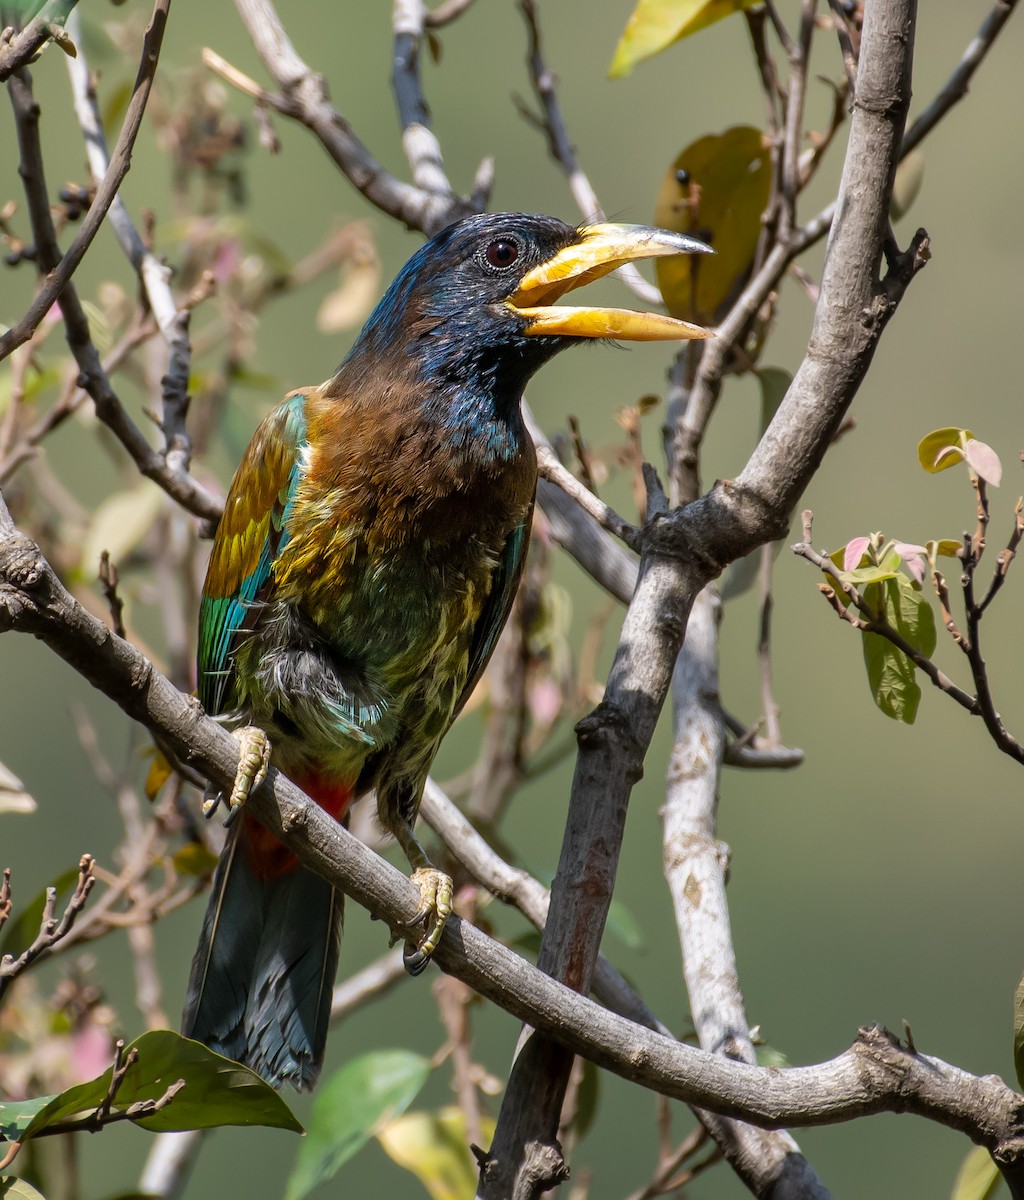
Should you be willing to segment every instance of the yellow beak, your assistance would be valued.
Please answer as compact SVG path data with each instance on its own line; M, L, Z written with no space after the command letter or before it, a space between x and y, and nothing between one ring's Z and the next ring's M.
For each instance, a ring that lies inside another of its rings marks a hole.
M657 340L707 339L714 336L713 331L659 313L610 308L558 306L554 304L562 295L608 273L626 263L645 258L690 253L711 253L711 248L693 237L652 227L603 223L580 229L578 241L556 253L553 257L529 271L506 303L527 322L524 333L535 336L562 336L646 341Z

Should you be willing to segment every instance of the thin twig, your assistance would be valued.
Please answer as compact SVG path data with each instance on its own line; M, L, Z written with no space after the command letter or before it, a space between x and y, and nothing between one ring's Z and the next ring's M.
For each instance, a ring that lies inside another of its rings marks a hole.
M94 860L90 854L83 854L79 862L79 873L75 888L60 917L56 916L57 891L54 887L47 888L43 913L38 934L30 945L16 958L8 953L0 959L0 999L4 995L11 983L51 948L68 936L84 906L95 883ZM0 893L0 911L10 904L9 869L4 874L4 885Z
M596 520L601 527L622 541L626 546L635 551L639 546L639 530L602 501L563 466L551 448L544 444L537 446L538 468L541 476L557 486L576 502L583 511Z
M23 317L0 338L0 361L29 339L38 325L61 295L95 237L130 167L132 151L139 132L151 90L166 24L170 0L157 0L145 33L139 68L117 142L111 156L109 168L98 185L95 196L77 234L57 265L51 268L42 287Z
M171 270L152 253L137 230L120 196L115 196L109 211L109 221L118 241L140 279L145 295L168 351L167 369L162 379L161 429L164 437L163 457L175 471L188 471L191 455L191 445L185 422L189 403L188 388L191 354L188 332L190 308L177 306L170 286ZM71 13L68 24L69 32L79 47L77 56L67 60L76 114L84 136L91 171L95 179L103 178L109 168L109 156L92 75L81 44L78 13Z
M113 431L143 474L156 482L187 510L208 519L217 519L222 506L188 474L154 451L127 413L114 390L91 339L88 320L70 277L92 238L83 239L87 225L95 220L94 234L116 195L117 186L126 174L155 70L170 0L158 0L146 34L135 88L109 169L101 183L78 236L67 253L61 256L49 207L38 129L39 111L24 72L10 78L8 85L17 124L22 163L22 174L41 270L48 272L42 288L22 320L0 340L0 357L25 341L59 295L68 344L80 368L79 383L92 396L98 417ZM40 309L40 297L46 298L45 306Z
M575 202L585 222L596 222L605 220L603 208L587 176L580 166L566 128L557 93L555 76L547 67L543 57L539 18L533 0L520 0L520 8L526 22L529 38L528 66L536 97L542 108L543 117L537 124L546 133L550 154L564 170ZM643 279L634 264L626 264L615 272L630 289L647 304L664 304L660 290Z
M49 39L64 41L65 37L63 26L78 0L49 0L19 33L5 29L0 37L0 83L5 82L14 72L31 63Z
M430 127L430 116L422 88L419 57L420 44L424 36L426 9L423 0L394 0L392 8L392 24L394 41L392 63L392 85L402 129L403 146L415 186L426 192L448 197L453 194L445 171L440 144Z
M236 0L236 5L259 55L281 92L276 95L260 89L260 100L277 111L304 124L317 136L324 148L351 183L373 204L409 227L431 235L458 217L472 211L470 203L449 192L439 194L402 182L386 171L354 133L350 124L330 103L324 78L312 70L295 50L273 5L269 0Z
M405 968L403 947L399 946L393 949L366 967L335 985L332 998L331 1021L336 1022L343 1020L367 1004L390 991L399 984L410 978Z
M964 580L965 605L968 616L967 636L956 639L967 657L977 691L973 696L958 686L927 656L900 634L883 615L878 613L866 602L858 587L847 583L841 584L844 595L840 597L835 588L825 584L820 585L822 594L839 616L861 632L876 634L884 638L899 650L939 689L972 715L981 717L998 749L1016 761L1024 763L1024 746L1006 730L995 707L986 665L978 646L980 614L974 602L971 571L965 565ZM795 553L811 562L830 577L835 578L836 565L805 543L800 543L791 547ZM850 605L862 616L854 618Z
M781 202L778 235L780 241L786 241L796 225L796 205L800 187L799 161L807 80L807 72L815 23L816 0L802 0L799 41L788 46L789 72L784 136L781 166L780 195Z
M971 81L1007 21L1017 6L1018 0L996 0L947 82L923 112L918 115L909 127L904 137L901 154L903 158L918 145L953 107L968 94Z
M427 11L424 22L426 27L434 29L441 28L457 19L472 6L473 0L442 0L435 9Z

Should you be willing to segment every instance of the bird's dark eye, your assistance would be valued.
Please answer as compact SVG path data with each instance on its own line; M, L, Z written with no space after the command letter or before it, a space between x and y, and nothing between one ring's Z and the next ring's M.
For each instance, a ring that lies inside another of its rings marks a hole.
M519 255L519 248L515 241L505 238L500 238L489 243L484 252L484 256L488 265L496 269L506 269L515 263Z

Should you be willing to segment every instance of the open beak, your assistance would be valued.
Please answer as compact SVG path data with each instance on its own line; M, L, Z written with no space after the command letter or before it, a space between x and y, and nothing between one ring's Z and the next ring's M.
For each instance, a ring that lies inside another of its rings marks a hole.
M687 235L646 226L604 223L582 228L578 240L528 272L520 282L518 290L505 302L527 322L524 333L535 336L561 336L645 341L654 340L706 339L714 336L713 331L658 313L612 308L556 306L559 297L632 261L659 256L713 252L705 243Z

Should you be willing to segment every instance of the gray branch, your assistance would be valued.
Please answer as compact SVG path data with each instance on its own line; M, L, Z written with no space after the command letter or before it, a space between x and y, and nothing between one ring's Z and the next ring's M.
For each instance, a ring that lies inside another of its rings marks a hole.
M1024 1100L993 1075L980 1078L903 1045L880 1027L864 1028L851 1048L833 1060L810 1067L772 1069L729 1061L637 1025L569 989L457 916L452 917L434 959L438 965L558 1045L641 1085L686 1103L767 1127L832 1124L883 1111L912 1112L961 1131L991 1150L1016 1196L1024 1196ZM178 691L143 655L81 607L64 589L32 540L17 531L4 505L0 502L0 632L13 628L40 638L80 674L158 736L176 755L221 787L229 787L237 769L238 745L228 732L205 715L195 699ZM251 812L309 867L324 876L399 934L420 906L419 892L411 881L357 840L274 769L250 799Z
M539 961L540 968L577 991L588 992L614 883L627 807L668 690L694 598L730 561L784 534L797 501L817 469L866 372L882 332L914 274L923 264L923 233L905 255L894 256L884 279L879 278L889 199L909 102L915 8L913 0L885 4L876 0L866 8L862 56L850 136L810 345L804 360L771 425L735 482L718 482L708 495L672 512L651 500L652 515L643 531L639 575L601 706L577 725L579 750L566 829ZM490 1153L481 1165L480 1198L535 1197L561 1177L561 1157L555 1137L571 1061L563 1039L545 1037L535 1024L515 1060Z
M236 5L264 65L281 91L280 95L265 93L256 98L308 127L352 184L374 205L412 229L419 229L429 235L473 209L471 204L448 191L440 193L400 181L386 171L354 133L348 121L332 106L324 77L312 70L298 54L270 0L236 0ZM419 163L421 144L412 156Z

